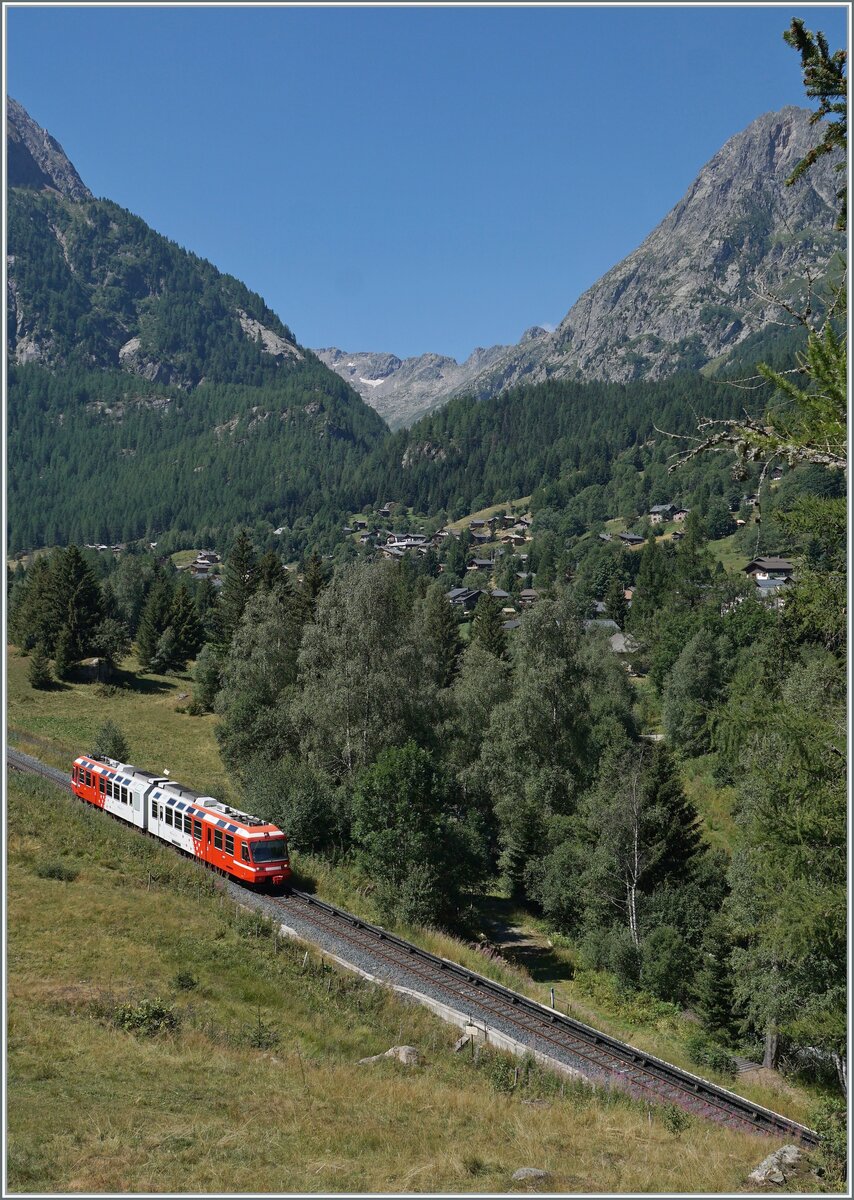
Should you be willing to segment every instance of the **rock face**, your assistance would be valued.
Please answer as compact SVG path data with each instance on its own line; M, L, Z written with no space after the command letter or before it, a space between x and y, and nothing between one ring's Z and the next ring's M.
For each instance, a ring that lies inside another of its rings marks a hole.
M12 98L7 98L7 182L9 187L23 187L38 190L50 187L70 200L79 201L93 198L59 144L48 132L37 125L22 106Z
M463 365L431 354L400 363L390 355L348 355L340 351L319 351L325 362L349 380L373 407L394 406L388 417L400 426L458 394L470 393L482 398L519 384L540 382L548 378L591 379L625 382L636 379L658 379L681 369L698 369L722 359L750 335L764 328L781 313L777 297L796 302L806 294L806 276L821 277L833 256L844 251L844 238L834 231L839 177L830 158L823 158L791 188L784 184L796 164L820 138L807 109L791 107L763 115L727 142L699 173L694 185L643 243L578 299L553 333L532 326L515 346L476 351ZM370 372L370 362L390 359L400 366L383 374L381 383ZM431 374L429 362L442 366Z
M467 380L475 373L486 368L512 348L504 346L497 346L487 350L478 347L462 365L450 357L430 353L402 360L392 354L364 352L349 353L333 347L315 350L316 355L356 389L366 401L380 413L392 429L410 424L453 395L465 390Z
M8 100L7 295L8 361L23 365L36 363L54 371L72 365L89 369L118 369L151 383L190 390L202 382L246 382L256 378L258 367L269 376L286 374L309 361L286 325L239 281L156 234L138 218L108 201L95 200L56 141L34 122L18 102Z

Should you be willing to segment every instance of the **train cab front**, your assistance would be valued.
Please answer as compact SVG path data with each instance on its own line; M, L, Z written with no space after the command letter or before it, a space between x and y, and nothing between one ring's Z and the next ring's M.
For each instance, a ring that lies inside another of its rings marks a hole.
M256 886L261 889L290 892L291 872L287 837L278 831L276 833L256 839L252 839L249 843L255 874Z

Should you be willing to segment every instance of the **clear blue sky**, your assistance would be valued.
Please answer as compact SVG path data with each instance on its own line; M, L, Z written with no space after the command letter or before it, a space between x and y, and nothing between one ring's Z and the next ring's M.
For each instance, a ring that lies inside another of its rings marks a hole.
M159 231L237 276L264 296L306 346L391 351L403 357L431 350L463 358L476 346L516 341L531 324L557 324L584 289L635 247L681 197L700 169L725 141L763 112L805 101L798 55L781 38L793 15L827 34L832 50L846 45L846 7L776 5L470 8L7 6L6 90L58 139L91 190L132 210Z

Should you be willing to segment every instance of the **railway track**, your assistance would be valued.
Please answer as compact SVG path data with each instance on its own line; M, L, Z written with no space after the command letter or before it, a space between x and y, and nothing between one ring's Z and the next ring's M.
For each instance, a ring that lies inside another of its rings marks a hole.
M343 961L369 962L372 974L431 998L551 1060L559 1067L571 1069L598 1086L616 1087L649 1104L671 1103L694 1115L740 1131L758 1132L812 1146L818 1145L818 1134L805 1126L526 997L456 963L441 958L316 897L295 889L289 898L261 896L236 887L242 903L251 903L293 927L298 917L299 935L310 941L312 926ZM73 795L67 774L9 747L6 762L17 770L39 774Z

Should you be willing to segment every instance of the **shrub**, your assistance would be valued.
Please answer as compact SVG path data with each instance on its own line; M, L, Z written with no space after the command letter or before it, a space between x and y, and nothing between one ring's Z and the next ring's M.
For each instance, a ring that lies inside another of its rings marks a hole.
M628 930L616 929L611 932L608 942L607 965L615 976L621 988L627 990L635 988L639 982L641 963L641 956L639 948L634 944Z
M127 741L123 733L113 721L108 719L100 728L96 734L91 750L94 757L98 758L109 757L122 762L128 762L130 753Z
M35 872L40 878L51 879L69 883L74 881L78 877L79 871L61 862L55 861L41 863L36 865Z
M820 1167L831 1185L842 1184L846 1178L847 1160L847 1110L844 1101L834 1098L826 1098L811 1112L811 1122L820 1139L818 1158Z
M702 1030L696 1030L686 1039L685 1046L688 1055L693 1063L700 1066L708 1067L731 1079L735 1078L737 1074L737 1068L734 1058L725 1048L711 1039Z
M192 990L198 986L198 980L189 970L181 970L175 976L173 980L173 986L179 990Z
M128 1002L117 1007L113 1015L114 1023L127 1032L139 1034L143 1036L152 1037L165 1032L170 1032L178 1027L178 1017L175 1011L158 998L146 999L135 1002Z
M497 1092L508 1093L513 1091L515 1084L515 1075L514 1066L505 1055L497 1055L490 1060L488 1072L491 1085Z
M691 1119L685 1111L673 1103L666 1103L660 1107L659 1112L662 1122L667 1130L678 1137L689 1125Z
M692 975L694 956L681 934L673 927L664 925L654 930L644 939L640 975L641 985L663 1000L678 1001L684 1000Z

